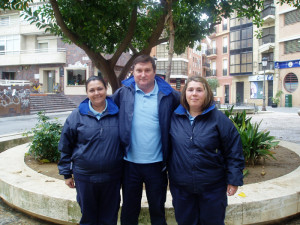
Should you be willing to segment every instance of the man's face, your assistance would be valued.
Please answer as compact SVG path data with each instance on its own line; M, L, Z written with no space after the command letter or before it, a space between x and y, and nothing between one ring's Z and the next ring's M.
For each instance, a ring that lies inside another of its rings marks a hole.
M134 68L133 72L134 76L134 79L137 85L144 93L148 93L152 91L154 87L155 73L154 68L153 70L152 64L151 62L148 62L144 63L137 63Z

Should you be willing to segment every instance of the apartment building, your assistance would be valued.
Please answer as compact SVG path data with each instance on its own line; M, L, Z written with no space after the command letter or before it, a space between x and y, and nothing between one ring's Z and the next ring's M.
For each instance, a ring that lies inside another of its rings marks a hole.
M179 55L173 53L172 64L170 79L170 85L175 89L179 91L182 89L188 76L197 75L201 75L201 67L202 63L201 56L202 52L196 49L197 48L192 49L190 48L186 48L185 52ZM161 74L163 78L165 76L167 71L168 65L168 48L167 43L163 43L153 48L150 55L154 56L156 59L157 74Z
M215 100L223 104L232 102L231 100L232 78L229 73L229 28L229 19L223 18L220 24L215 26L215 32L209 36L209 41L205 40L208 46L203 57L203 64L205 72L203 75L208 79L217 79L220 86L213 91Z
M299 86L300 66L300 10L285 4L281 6L272 0L266 0L264 3L264 8L261 12L261 16L264 21L263 26L258 29L253 23L251 19L243 18L237 18L236 13L232 14L227 22L224 18L221 24L216 25L214 33L209 36L210 42L202 41L208 45L206 53L203 55L202 66L203 74L208 78L214 77L218 79L220 85L215 92L215 99L223 103L252 103L256 105L272 105L272 99L278 91L282 91L281 106L300 106L300 90ZM266 66L261 65L263 60L268 62ZM229 23L229 32L225 28L227 23ZM259 32L261 36L256 36ZM284 104L288 101L288 105Z
M73 44L65 44L60 37L54 36L42 30L38 29L35 25L31 25L20 17L20 12L16 11L1 11L0 12L0 79L7 80L26 80L32 83L37 82L41 84L41 92L46 93L52 93L57 90L69 96L74 98L82 96L86 96L85 86L85 82L91 75L101 75L101 71L97 69L89 58L82 49ZM127 62L130 56L129 53L123 55L118 62L115 68L117 75ZM33 4L32 7L38 7L38 4Z
M44 92L52 92L55 83L60 83L60 77L63 72L61 68L66 62L66 49L61 46L60 38L45 33L34 26L23 20L19 16L19 12L15 11L0 11L0 79L21 80L29 80L32 82L36 80L43 84Z
M271 106L272 102L271 98L273 97L274 87L276 86L277 80L276 75L275 77L274 62L278 54L275 46L277 38L277 35L275 31L276 21L276 7L274 4L273 0L266 0L264 3L264 8L261 13L261 17L264 21L263 25L259 30L255 25L253 28L253 75L249 76L249 85L247 85L247 89L245 91L246 96L248 96L249 102L255 103L257 105L262 105L265 98L265 105ZM258 38L254 35L261 31L261 38ZM267 62L267 66L263 66L262 62L263 60Z
M286 106L288 107L293 106L300 107L300 89L299 85L300 73L300 9L293 8L286 4L276 7L276 33L278 36L275 49L278 51L278 55L275 61L275 68L277 80L276 86L274 86L274 91L281 90L284 92L284 96L282 98L282 106Z

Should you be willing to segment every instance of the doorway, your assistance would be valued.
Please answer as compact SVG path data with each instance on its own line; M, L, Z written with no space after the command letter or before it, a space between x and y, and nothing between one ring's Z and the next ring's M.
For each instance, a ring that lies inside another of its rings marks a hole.
M273 80L269 80L267 81L268 85L267 83L268 87L268 96L267 105L270 106L272 105L273 89Z
M225 85L225 98L224 102L225 104L229 104L229 85Z
M54 92L55 78L55 71L50 70L46 70L42 73L44 74L43 76L44 80L43 78L43 84L44 92L47 93L52 93Z
M236 104L238 105L244 102L244 82L237 82L236 85Z

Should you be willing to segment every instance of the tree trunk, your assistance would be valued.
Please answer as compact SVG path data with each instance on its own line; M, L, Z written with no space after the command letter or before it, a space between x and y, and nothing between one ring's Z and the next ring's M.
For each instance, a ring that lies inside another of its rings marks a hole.
M168 0L168 12L169 16L168 20L170 36L169 39L169 43L168 60L168 64L166 74L166 80L169 84L170 81L170 79L172 68L172 60L174 52L174 44L175 34L173 21L172 10L172 0Z

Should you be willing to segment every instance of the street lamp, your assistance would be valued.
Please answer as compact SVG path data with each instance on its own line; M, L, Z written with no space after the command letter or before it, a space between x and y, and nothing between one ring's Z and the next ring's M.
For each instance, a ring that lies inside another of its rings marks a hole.
M157 63L157 58L155 56L154 54L153 59L155 62L155 66Z
M262 66L264 70L263 83L263 100L262 111L266 111L266 103L265 101L266 97L265 93L266 95L265 90L265 72L268 61L268 58L267 57L263 57L262 60Z

